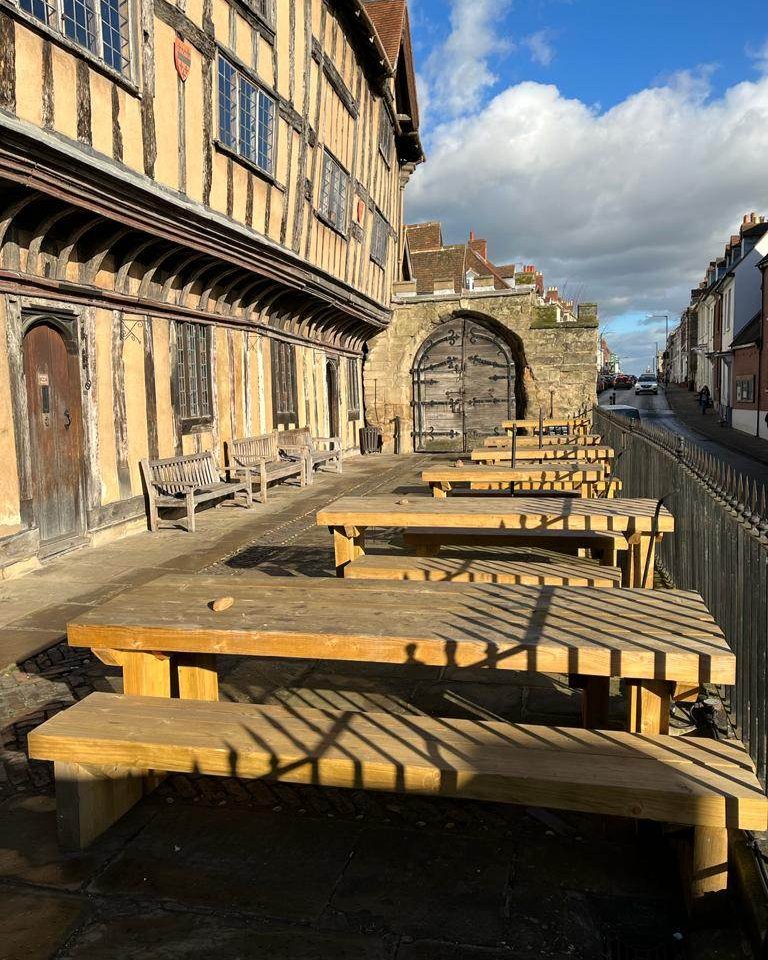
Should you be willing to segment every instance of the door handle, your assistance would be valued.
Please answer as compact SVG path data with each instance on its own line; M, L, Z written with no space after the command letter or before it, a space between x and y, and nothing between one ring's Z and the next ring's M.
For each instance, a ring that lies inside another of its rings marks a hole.
M68 409L65 409L64 412L65 426L65 430L69 430L72 422L72 418Z

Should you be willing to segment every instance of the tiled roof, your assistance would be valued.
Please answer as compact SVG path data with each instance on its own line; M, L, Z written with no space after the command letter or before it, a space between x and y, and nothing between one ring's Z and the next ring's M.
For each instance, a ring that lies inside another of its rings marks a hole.
M418 224L410 225L405 226L409 246L411 253L421 252L429 250L440 250L443 246L441 227L440 222L435 221Z
M742 330L733 338L731 346L733 347L750 345L759 339L761 332L762 321L761 312L758 312Z
M402 42L406 11L406 0L369 0L366 4L366 10L374 25L387 55L389 61L393 68L396 66Z

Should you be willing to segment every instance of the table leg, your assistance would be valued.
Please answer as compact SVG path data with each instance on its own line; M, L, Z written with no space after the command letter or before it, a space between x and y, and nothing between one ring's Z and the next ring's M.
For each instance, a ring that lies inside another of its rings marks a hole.
M653 589L655 554L655 536L641 536L635 547L636 564L635 571L635 581L632 586L648 589Z
M344 577L344 567L358 557L364 555L365 537L365 529L352 526L332 527L336 573L340 577Z
M173 656L172 662L179 699L214 701L219 700L217 661L216 654L179 654Z
M446 482L435 482L430 484L432 492L434 498L441 499L447 498L450 488L450 484Z
M713 895L719 894L727 890L728 866L728 831L726 827L716 827L696 826L694 830L691 894L691 903L694 910L698 913L709 906Z
M673 684L664 680L629 680L627 684L627 731L651 736L669 733L669 716Z
M119 658L123 668L124 694L132 696L150 696L171 698L172 694L171 671L171 657L162 653L138 651L119 651Z
M588 729L603 729L607 726L609 699L610 678L604 677L587 676L582 678L582 718L583 726Z

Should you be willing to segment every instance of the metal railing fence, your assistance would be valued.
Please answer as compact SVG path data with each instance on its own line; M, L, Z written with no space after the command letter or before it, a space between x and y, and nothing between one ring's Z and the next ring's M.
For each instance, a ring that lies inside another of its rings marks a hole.
M675 517L676 531L664 537L657 550L657 563L676 588L694 590L701 594L737 657L736 685L720 690L735 727L752 754L761 782L766 786L766 740L768 736L768 511L765 488L699 447L662 428L642 426L596 407L593 412L594 429L616 450L615 475L623 480L623 496L661 499Z

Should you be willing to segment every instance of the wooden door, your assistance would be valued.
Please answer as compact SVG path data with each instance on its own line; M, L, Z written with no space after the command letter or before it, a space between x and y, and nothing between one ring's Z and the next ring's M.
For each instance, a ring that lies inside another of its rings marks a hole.
M62 334L54 325L39 323L29 329L24 338L23 355L28 404L35 517L39 527L41 545L51 545L79 536L84 532L81 489L82 433L77 355L68 351Z
M326 364L326 379L328 411L328 425L329 431L328 436L333 437L340 437L338 374L338 369L335 363L329 360Z
M514 415L515 367L510 346L490 329L468 318L455 318L442 325L426 340L418 354L414 369L414 427L415 449L422 451L469 451L483 437L500 431L500 423Z

